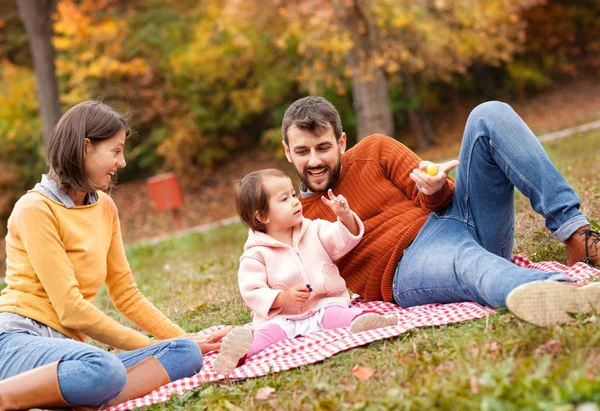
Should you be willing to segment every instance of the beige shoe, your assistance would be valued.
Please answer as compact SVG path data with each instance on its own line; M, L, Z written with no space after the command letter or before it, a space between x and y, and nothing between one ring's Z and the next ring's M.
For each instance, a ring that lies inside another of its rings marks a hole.
M365 313L355 318L351 323L349 327L351 332L355 334L359 332L381 328L389 326L397 325L398 320L396 316L390 315L383 315L375 313Z
M214 362L214 370L219 374L221 374L227 377L238 365L239 361L246 356L250 349L253 341L253 333L249 328L243 327L232 329L223 339L220 351Z
M525 321L540 327L545 327L571 323L573 319L570 313L583 313L600 312L600 282L583 284L545 280L526 283L517 287L508 294L506 304L511 313Z

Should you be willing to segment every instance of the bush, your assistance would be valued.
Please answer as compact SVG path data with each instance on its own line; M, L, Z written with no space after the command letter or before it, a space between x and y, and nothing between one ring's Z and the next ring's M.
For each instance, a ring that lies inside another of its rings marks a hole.
M43 151L43 140L34 77L30 70L13 65L4 60L0 65L0 120L0 174L0 220L5 221L14 203L26 190L31 188L39 178L45 167ZM2 224L0 234L4 234L6 226Z

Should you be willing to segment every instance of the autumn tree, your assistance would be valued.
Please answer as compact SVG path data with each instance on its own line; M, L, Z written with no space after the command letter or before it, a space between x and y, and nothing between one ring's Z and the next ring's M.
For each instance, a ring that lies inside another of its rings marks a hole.
M537 92L549 86L557 79L561 81L581 75L586 76L600 73L600 8L600 2L595 0L555 0L528 10L523 16L527 23L527 46L511 64L507 65L508 77L506 81L510 88L521 96Z
M367 13L364 2L356 0L333 0L332 8L339 17L341 28L349 33L352 43L345 56L346 67L352 79L352 94L358 121L357 132L357 138L361 139L373 133L380 133L391 136L395 134L392 110L385 72L384 68L375 61L375 45L379 42L380 32L372 23Z
M17 0L18 9L29 37L29 41L37 86L37 92L42 120L44 144L47 144L53 129L61 114L58 85L55 69L55 50L52 42L53 30L52 14L58 0Z
M411 103L409 107L423 132L429 127L422 108L420 85L431 81L451 81L453 75L465 73L473 63L498 64L509 60L520 49L525 38L521 12L544 0L477 0L466 2L455 2L443 0L302 0L293 2L282 0L230 0L230 8L243 10L242 16L267 22L261 29L275 33L281 43L296 42L299 55L304 57L303 66L299 73L299 80L309 92L318 92L319 84L342 84L334 78L341 72L352 79L352 90L357 113L359 139L370 133L389 129L390 108L387 83L402 84ZM421 146L431 145L430 137L421 139ZM234 25L239 14L228 23ZM247 17L253 10L255 15Z
M394 125L391 105L384 68L375 63L373 44L377 42L378 32L371 24L361 2L352 0L306 0L295 2L280 0L269 0L267 8L264 2L252 0L230 0L225 17L228 27L234 27L241 21L250 20L260 25L260 31L271 33L276 47L287 47L292 44L302 59L300 66L293 72L303 88L312 94L322 93L325 88L335 88L340 93L346 93L345 77L350 78L359 139L375 132L394 135Z

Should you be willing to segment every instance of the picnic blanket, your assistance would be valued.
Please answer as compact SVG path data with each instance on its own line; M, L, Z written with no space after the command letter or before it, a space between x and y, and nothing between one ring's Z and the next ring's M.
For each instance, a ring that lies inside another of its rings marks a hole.
M430 326L437 326L481 318L494 313L493 309L474 303L432 304L403 309L394 304L378 301L365 302L355 295L351 303L365 309L379 311L383 313L396 315L399 320L397 325L353 334L347 328L319 331L303 337L281 341L269 347L251 358L243 365L235 369L229 377L233 380L240 380L253 377L258 377L321 361L342 351L376 341L396 336L415 328ZM169 400L173 394L181 395L203 384L224 379L214 371L213 364L217 351L205 354L202 370L195 376L174 381L157 389L143 397L128 401L109 408L108 411L119 411L148 406ZM577 263L571 268L555 262L543 262L533 263L521 256L515 255L512 260L517 265L548 272L555 271L562 271L577 281L582 281L592 277L600 277L600 271L582 263ZM224 326L220 325L201 331L207 335Z

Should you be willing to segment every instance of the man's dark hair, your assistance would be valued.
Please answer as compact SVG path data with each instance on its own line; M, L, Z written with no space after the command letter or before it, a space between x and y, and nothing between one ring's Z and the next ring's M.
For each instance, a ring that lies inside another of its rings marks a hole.
M286 111L282 123L282 130L283 142L288 146L288 137L287 133L290 127L295 127L301 130L308 131L318 137L326 133L331 126L337 141L342 136L342 129L341 120L339 114L335 108L329 101L322 97L318 96L309 96L300 99L291 104Z

